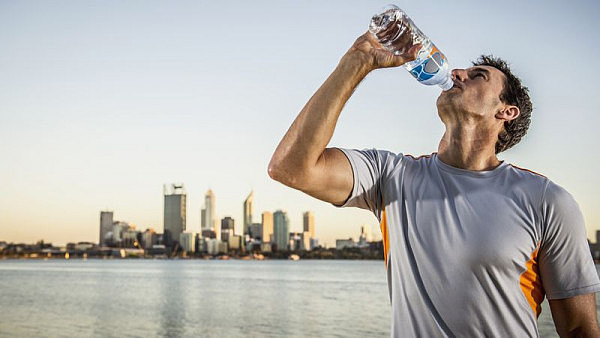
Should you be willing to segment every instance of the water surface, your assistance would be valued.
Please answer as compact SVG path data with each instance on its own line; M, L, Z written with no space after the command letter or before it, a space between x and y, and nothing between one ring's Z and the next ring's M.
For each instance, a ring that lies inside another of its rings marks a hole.
M187 337L205 336L210 337L239 336L388 337L390 330L390 308L383 261L317 260L286 261L282 260L259 261L149 260L5 260L0 262L0 336L19 337L62 336L129 337L152 336ZM539 319L541 337L557 337L547 302L544 301L542 314Z

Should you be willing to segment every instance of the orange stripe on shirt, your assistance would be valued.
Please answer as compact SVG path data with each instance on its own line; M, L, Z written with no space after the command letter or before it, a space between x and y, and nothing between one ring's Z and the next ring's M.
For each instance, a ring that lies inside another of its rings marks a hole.
M389 240L387 224L385 208L384 206L382 213L381 221L380 226L382 235L384 254L385 263L386 265L386 270L387 268L388 255L389 245Z
M517 166L513 164L510 164L512 167L517 169L531 173L545 178L547 177L544 175L531 170Z
M520 281L520 285L523 292L536 317L539 317L541 310L541 304L544 300L545 292L543 288L539 272L538 261L538 256L539 245L532 254L530 259L526 263L526 271L521 276Z
M418 160L422 158L429 158L435 153L433 153L429 155L420 155L417 157L414 156L410 154L404 154L402 155L410 157L414 160Z

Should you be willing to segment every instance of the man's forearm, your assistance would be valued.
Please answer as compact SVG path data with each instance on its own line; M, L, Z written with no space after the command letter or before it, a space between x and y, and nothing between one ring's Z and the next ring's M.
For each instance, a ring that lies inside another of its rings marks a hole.
M310 168L315 165L331 139L339 116L342 109L352 93L369 71L365 63L358 57L351 54L346 54L332 73L306 104L297 117L279 144L271 160L269 171L272 177L278 174L271 171L277 171L293 181Z
M396 67L415 59L420 45L413 46L407 53L396 55L382 47L373 34L366 32L355 41L333 72L307 103L284 136L274 153L268 168L269 174L272 178L292 187L303 191L321 200L338 203L346 198L353 185L351 163L338 151L326 151L326 147L332 137L340 112L352 93L365 76L373 69L392 67Z

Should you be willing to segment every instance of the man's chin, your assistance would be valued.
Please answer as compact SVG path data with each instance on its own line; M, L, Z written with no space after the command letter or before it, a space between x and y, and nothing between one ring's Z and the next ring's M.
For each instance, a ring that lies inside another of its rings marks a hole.
M456 99L451 94L446 91L443 91L438 97L436 103L438 110L445 109L449 108L456 105Z
M462 103L461 98L457 96L444 94L439 96L436 104L440 117L443 115L450 115L455 114L452 112L462 111L461 106L462 108Z

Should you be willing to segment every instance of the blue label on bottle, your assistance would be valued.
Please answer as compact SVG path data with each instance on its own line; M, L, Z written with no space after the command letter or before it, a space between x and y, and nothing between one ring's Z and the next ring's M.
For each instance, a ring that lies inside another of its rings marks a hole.
M421 82L430 79L437 74L442 65L443 65L444 61L439 52L435 52L422 63L416 67L411 70L410 72L417 80ZM427 66L431 62L433 62L435 66L431 65ZM430 69L430 72L426 71Z

